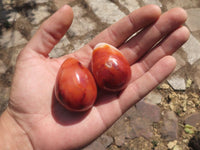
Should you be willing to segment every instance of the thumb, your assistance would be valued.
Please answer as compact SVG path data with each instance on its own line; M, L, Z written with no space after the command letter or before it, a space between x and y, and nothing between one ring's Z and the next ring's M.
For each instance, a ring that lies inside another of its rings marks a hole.
M46 57L56 44L57 44L67 31L71 24L73 19L73 12L71 7L67 5L65 5L57 11L43 23L32 39L29 42L26 46L24 50L24 52L33 51Z

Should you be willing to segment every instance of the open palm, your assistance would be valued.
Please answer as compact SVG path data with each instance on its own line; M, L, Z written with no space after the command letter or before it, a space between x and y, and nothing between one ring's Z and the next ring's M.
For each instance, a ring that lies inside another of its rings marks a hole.
M185 21L187 16L184 10L177 8L171 10L161 15L160 9L157 6L149 5L134 11L130 15L125 17L105 30L97 36L90 42L82 48L74 53L58 58L49 58L48 54L65 33L71 24L73 17L72 9L68 6L65 6L60 9L43 24L31 40L21 52L18 58L12 86L9 106L7 110L15 119L19 125L26 133L34 149L60 150L63 149L76 149L84 146L96 138L112 125L125 111L147 94L169 75L173 70L176 63L174 58L170 55L174 52L188 39L189 33L187 28L181 26ZM92 49L98 42L106 42L120 49L131 65L132 75L131 82L125 90L119 93L109 93L99 92L97 101L92 109L83 113L72 113L63 108L56 100L53 92L57 73L60 66L65 59L69 57L73 57L80 61L84 66L89 67L91 57ZM129 39L130 36L142 29L137 35ZM161 42L155 46L158 41Z

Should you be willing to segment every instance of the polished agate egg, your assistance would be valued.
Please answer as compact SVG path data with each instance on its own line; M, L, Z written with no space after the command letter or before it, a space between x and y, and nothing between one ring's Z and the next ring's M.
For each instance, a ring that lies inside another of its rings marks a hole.
M93 75L99 87L105 90L112 91L120 91L124 89L127 85L130 80L131 76L131 71L130 66L128 62L121 52L117 49L111 45L104 43L100 43L95 46L95 47L92 54L92 59L91 66Z
M61 66L58 72L55 88L55 94L58 101L67 109L71 111L85 111L91 108L93 105L96 99L97 95L97 89L95 81L90 71L80 63L80 62L73 58L67 58Z

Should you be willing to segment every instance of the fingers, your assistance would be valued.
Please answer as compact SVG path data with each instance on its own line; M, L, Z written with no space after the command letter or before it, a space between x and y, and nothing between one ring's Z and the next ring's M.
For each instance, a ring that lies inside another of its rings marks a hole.
M166 56L157 62L149 71L144 74L139 78L133 82L129 84L129 85L123 92L120 96L119 99L120 106L122 110L122 112L124 112L130 107L138 101L140 100L146 95L160 83L173 71L176 65L176 60L171 56Z
M39 54L41 54L45 56L48 56L49 53L53 48L59 41L67 31L71 24L73 19L73 14L72 9L68 6L66 5L61 8L55 13L47 20L42 24L40 28L36 33L34 36L27 45L25 49L25 50L29 51L32 50Z
M140 33L135 37L134 37L127 43L120 47L120 48L122 52L128 60L130 64L132 64L142 57L146 52L150 49L159 41L163 38L168 35L172 32L178 28L186 21L187 15L185 11L183 9L179 8L174 8L165 13L151 26L147 28Z
M151 68L155 62L156 62L163 57L167 55L171 55L172 54L178 49L188 40L189 36L189 30L185 27L184 26L179 28L175 31L169 36L165 39L164 39L162 43L157 46L157 47L144 57L141 61L141 63L143 63L146 69L142 69L145 70Z
M135 80L145 73L147 71L158 61L163 57L167 55L171 55L172 54L178 49L188 40L189 36L189 31L186 27L182 26L176 30L168 36L156 47L151 51L144 56L139 62L135 64L131 67L133 71L132 74L132 80Z
M157 20L161 13L161 11L159 7L155 5L148 5L136 10L116 23L112 25L108 28L106 29L93 39L89 44L92 48L98 43L103 42L108 43L116 47L120 46L123 43L133 34L142 28L146 27L147 26Z

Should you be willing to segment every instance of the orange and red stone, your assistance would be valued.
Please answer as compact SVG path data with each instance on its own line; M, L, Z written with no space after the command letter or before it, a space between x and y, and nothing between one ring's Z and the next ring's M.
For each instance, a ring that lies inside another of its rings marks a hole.
M91 62L92 70L93 74L97 83L100 88L110 91L119 91L124 89L127 85L130 80L131 76L131 71L130 66L128 62L121 52L114 47L108 44L104 43L99 43L94 49L92 56L92 64Z
M89 70L80 63L80 62L73 58L67 58L61 66L58 73L57 78L55 89L55 94L58 101L67 109L71 111L85 111L91 108L93 105L96 99L97 93L97 89L95 81L92 75Z

